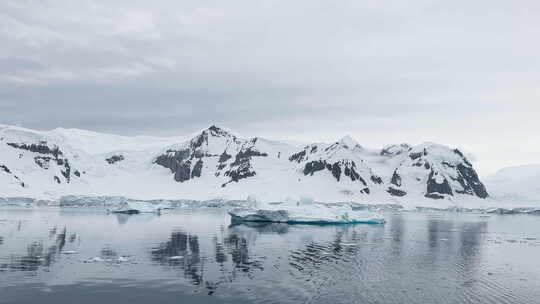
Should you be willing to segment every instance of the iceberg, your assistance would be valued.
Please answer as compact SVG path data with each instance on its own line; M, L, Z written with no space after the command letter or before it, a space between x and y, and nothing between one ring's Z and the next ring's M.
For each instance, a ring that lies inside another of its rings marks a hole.
M256 208L252 207L236 208L229 211L232 223L247 222L269 222L295 224L353 224L357 223L374 224L385 224L385 219L379 214L363 210L353 210L349 205L341 206L329 206L313 203L315 204L304 205L298 204L295 206L269 205L264 208Z
M159 213L161 210L160 206L157 206L149 202L141 201L125 201L119 205L118 208L111 211L113 213L129 214L148 213Z

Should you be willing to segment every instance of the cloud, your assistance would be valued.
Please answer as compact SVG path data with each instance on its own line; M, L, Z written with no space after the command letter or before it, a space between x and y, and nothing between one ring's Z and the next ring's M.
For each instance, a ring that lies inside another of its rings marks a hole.
M540 75L540 42L536 39L540 13L538 1L523 1L521 5L499 0L436 2L424 0L379 2L374 0L341 2L316 1L161 1L159 5L143 0L99 1L6 1L0 3L0 117L1 123L16 123L35 128L74 127L125 134L168 135L186 133L216 123L240 130L244 134L303 140L333 140L349 133L365 145L379 146L386 143L434 141L464 147L478 155L478 165L490 172L503 165L534 160L540 149L536 112L540 112L537 80ZM529 151L518 160L512 160L525 144Z

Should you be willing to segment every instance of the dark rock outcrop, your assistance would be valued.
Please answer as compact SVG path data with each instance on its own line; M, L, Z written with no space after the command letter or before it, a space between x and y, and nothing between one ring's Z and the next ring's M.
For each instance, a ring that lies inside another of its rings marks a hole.
M68 160L58 146L55 145L49 146L46 141L41 141L36 144L32 143L32 144L9 142L7 145L17 149L28 151L39 155L34 156L34 162L41 168L46 170L50 169L51 162L57 163L55 164L60 167L61 173L67 183L71 182L71 173L72 169ZM55 182L61 183L61 179L55 176Z
M426 193L425 196L426 198L435 199L442 199L446 198L444 196L437 193Z
M298 163L300 163L305 160L307 154L306 150L303 150L294 154L289 157L289 161L294 161Z
M406 195L407 193L405 191L393 188L394 187L389 187L387 190L387 191L390 195L395 196L401 197Z
M328 163L327 161L323 160L319 160L315 161L311 161L305 164L303 171L305 176L313 176L317 172L325 170L329 171L338 183L341 179L342 175L348 177L352 182L356 181L362 184L363 188L360 192L368 194L370 191L365 180L363 179L357 171L356 165L354 161L345 161L345 160L332 163ZM382 181L379 176L372 175L371 178L375 182Z
M3 172L10 175L24 188L26 186L24 182L16 175L6 166L2 164L0 164L0 172Z
M458 177L456 179L460 184L464 189L455 191L459 193L466 194L475 195L481 198L487 198L488 196L487 190L472 167L472 164L470 167L462 164L458 164L457 169L459 173Z
M201 177L205 169L204 165L207 159L217 158L217 167L214 175L219 177L222 173L230 179L221 186L225 187L229 182L237 182L242 179L256 175L251 163L252 157L268 157L267 153L261 152L256 149L257 137L247 141L241 140L222 129L215 126L211 126L192 139L183 147L179 149L170 149L155 159L154 163L169 169L174 173L174 179L179 182L183 182L194 178ZM211 152L209 146L211 140L219 140L223 145L223 151L219 153Z
M11 174L11 170L6 166L4 165L0 165L0 170L1 170L9 174Z
M203 161L200 159L198 159L193 168L191 172L191 178L198 177L200 178L203 165Z
M318 160L320 161L313 161L306 163L303 171L304 175L313 175L315 172L323 170L326 168L326 164L324 161Z
M448 181L445 177L436 177L440 173L436 173L432 169L428 177L427 184L427 194L425 195L440 194L438 195L446 194L452 196L453 194L452 189ZM436 179L440 179L442 178L442 182L440 184Z
M382 178L378 176L374 175L373 176L372 174L371 179L375 184L382 184L383 182Z
M230 180L221 186L224 187L231 182L237 182L242 179L250 177L257 175L256 174L251 163L252 157L266 157L269 155L267 153L259 152L254 147L250 146L246 148L243 148L236 154L234 162L230 164L230 168L224 173L226 176L230 177ZM256 140L257 139L253 139L250 144L255 144Z
M63 154L57 146L49 147L45 141L43 141L38 144L23 144L25 143L20 144L11 142L6 144L14 148L19 149L26 150L32 152L51 155L57 160L60 155L64 155Z
M106 160L108 164L113 164L120 161L124 160L124 156L120 154L116 155L112 155L111 157L104 159Z
M194 157L195 152L188 149L183 149L181 150L169 150L164 154L157 157L153 162L171 170L172 174L173 172L175 181L180 182L188 181L191 177L191 161Z
M401 186L401 178L399 174L397 173L397 169L395 169L391 179L391 184L392 184L399 187Z
M472 165L463 154L457 149L453 150L441 145L433 144L428 143L413 149L408 153L406 157L402 157L399 167L395 169L390 181L390 185L397 186L392 188L396 191L396 187L402 188L415 187L410 183L423 183L425 180L425 197L436 199L440 199L446 196L455 196L456 194L463 194L475 196L481 198L487 198L488 194L485 187L481 182ZM407 179L408 184L404 184L402 177L412 174L417 177Z

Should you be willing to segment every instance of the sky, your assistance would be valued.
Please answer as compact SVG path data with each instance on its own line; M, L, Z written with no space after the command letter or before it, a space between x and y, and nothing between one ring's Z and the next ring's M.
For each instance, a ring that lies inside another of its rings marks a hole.
M96 1L2 0L0 6L0 123L44 130L60 127L85 129L116 134L166 136L187 134L214 124L231 129L242 135L301 141L333 141L349 134L364 146L377 147L392 143L432 141L460 148L467 152L482 176L490 175L503 167L540 162L540 1L534 0L438 0L376 0L328 1L310 0L213 1L203 0L145 1L137 0Z

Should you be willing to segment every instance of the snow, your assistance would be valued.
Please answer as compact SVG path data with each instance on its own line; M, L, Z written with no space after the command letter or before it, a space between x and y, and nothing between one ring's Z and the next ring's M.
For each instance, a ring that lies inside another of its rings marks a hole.
M424 169L413 166L407 152L419 153L426 149L429 153L425 158L436 165L444 162L454 165L463 160L447 146L430 143L412 146L406 144L386 146L391 155L381 155L381 149L364 148L349 135L332 143L316 143L300 148L295 144L258 138L242 139L229 133L221 137L210 137L204 152L213 155L220 154L225 150L233 156L244 145L254 142L254 148L269 155L265 157L252 157L251 162L256 175L221 186L230 179L224 175L216 176L217 158L205 158L201 177L181 183L175 181L169 169L154 164L155 157L172 149L185 147L194 136L201 135L163 138L143 136L129 137L106 134L74 129L57 129L49 131L39 131L11 126L0 126L0 164L8 167L13 174L0 171L0 204L19 203L30 197L25 203L56 202L63 207L103 207L112 209L126 201L143 200L148 202L160 199L173 202L178 205L195 201L221 205L228 201L244 200L248 194L252 194L249 201L272 202L300 201L309 198L312 202L339 203L347 202L368 205L398 205L410 210L418 207L446 209L502 208L508 210L540 207L540 165L506 169L485 180L492 198L480 199L467 195L456 194L441 200L428 199L424 198L426 178ZM54 176L62 178L61 167L52 161L47 169L37 166L35 161L36 153L16 149L5 144L11 142L31 144L45 140L49 146L59 146L72 168L72 175L75 169L81 173L80 177L72 176L70 182L55 183ZM360 184L344 177L337 181L329 170L318 171L312 176L303 175L304 162L324 160L330 163L341 162L346 165L354 161L357 170L371 190L369 194L362 193ZM386 192L391 176L398 167L403 179L401 189L407 189L407 197L392 197ZM437 169L446 175L435 175L436 183L442 183L445 177L456 188L451 171L441 167ZM307 160L299 163L289 161L290 156L304 149L309 152L315 149L313 153L307 153ZM105 159L120 153L125 159L112 164L107 163ZM372 174L381 177L383 184L379 185L371 181Z
M362 148L360 144L351 137L352 136L346 135L348 136L345 136L339 140L339 144L348 149L354 150L357 151L362 150Z
M498 200L515 202L516 205L536 206L540 207L540 164L532 164L530 165L526 165L503 168L493 175L486 178L485 181L487 186L491 191L493 197Z
M381 224L385 223L384 219L381 215L367 211L359 211L353 210L349 205L335 206L329 206L311 203L307 204L299 202L297 205L266 205L262 208L237 208L229 211L233 222L268 222L291 223L320 224L350 224L354 223Z
M384 146L380 153L380 155L387 156L396 156L396 155L408 152L412 147L408 144L407 143L403 143L398 145L396 144L392 144Z

